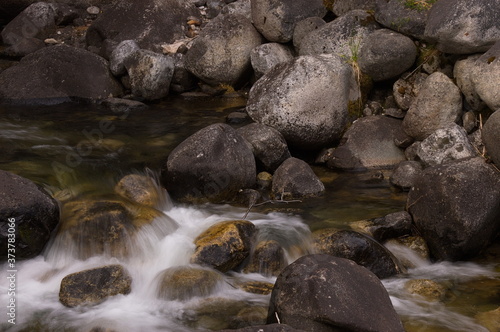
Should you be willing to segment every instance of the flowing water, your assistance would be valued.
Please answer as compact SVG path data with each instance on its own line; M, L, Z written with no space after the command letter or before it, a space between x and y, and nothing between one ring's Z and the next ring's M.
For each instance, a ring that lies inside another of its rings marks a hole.
M141 227L128 244L128 254L120 259L101 254L83 260L79 254L86 249L77 243L68 243L61 234L53 238L41 256L17 263L17 325L7 324L4 316L0 321L0 331L92 331L141 331L188 331L239 327L251 324L264 323L269 296L246 292L236 286L245 281L274 282L275 278L255 274L233 273L226 275L214 294L209 298L169 301L157 298L158 273L170 267L187 265L194 248L193 240L211 225L223 220L241 219L247 210L243 207L224 205L189 206L174 204L166 196L160 208L167 216L155 219L151 224ZM209 124L223 121L228 114L244 106L245 99L234 98L190 99L175 98L152 106L147 110L121 114L94 105L64 105L48 107L0 107L0 168L26 177L40 184L61 200L75 196L93 199L109 194L122 175L134 173L155 175L172 149L189 135ZM390 249L400 258L411 261L414 267L403 276L383 281L408 331L487 331L475 318L477 314L493 310L500 306L500 276L498 256L474 263L430 263L401 246L391 245ZM327 193L322 197L284 205L265 204L255 209L246 217L258 227L260 239L274 239L284 246L289 263L310 250L308 243L310 232L326 227L349 228L350 222L380 216L404 209L406 195L391 188L388 183L389 172L345 174L314 166L315 171L327 187ZM113 297L93 307L66 308L59 301L59 289L62 278L71 273L109 264L122 264L133 279L131 294ZM443 297L436 301L430 301L408 292L405 285L411 279L429 279L437 282L445 288ZM6 283L0 283L0 304L8 302ZM7 280L7 265L1 265L0 280Z

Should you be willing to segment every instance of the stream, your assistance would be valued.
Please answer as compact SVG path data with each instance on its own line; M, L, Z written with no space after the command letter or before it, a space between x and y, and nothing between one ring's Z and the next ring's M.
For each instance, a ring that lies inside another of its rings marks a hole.
M58 237L53 238L39 257L17 262L17 319L15 325L9 324L4 316L0 321L0 331L50 331L79 332L191 331L242 327L251 324L263 324L270 296L250 293L234 286L245 281L274 283L275 278L234 272L226 274L224 282L210 298L194 298L184 301L169 301L156 298L157 274L168 267L188 265L194 247L193 240L202 232L219 221L241 219L246 213L246 207L225 204L193 206L177 204L166 197L161 210L179 225L175 231L164 228L161 218L140 229L130 244L130 255L122 259L103 256L96 256L83 260L76 257L81 249L78 243L68 245ZM225 121L227 115L244 107L246 100L239 96L210 98L192 98L172 97L143 110L124 115L96 105L68 104L38 107L0 106L0 169L21 175L43 186L58 199L69 195L93 198L108 194L122 176L133 173L157 176L170 151L191 134L210 124ZM398 257L411 262L413 266L407 274L382 281L408 332L446 331L489 331L476 320L478 314L497 309L500 305L500 266L498 251L481 257L473 262L448 262L432 263L423 259L405 247L392 244L387 247ZM262 239L276 240L284 247L288 263L311 251L309 240L311 232L328 227L349 229L352 222L382 216L405 209L406 194L389 186L390 171L358 173L338 173L321 166L312 166L327 188L324 196L288 204L267 204L254 208L246 218L256 225ZM127 269L133 280L131 294L115 296L96 306L68 308L59 303L59 289L62 278L71 273L108 264L121 264ZM405 285L410 279L432 279L445 287L444 296L438 301L430 301L408 292ZM0 268L0 306L8 303L7 268L5 263Z

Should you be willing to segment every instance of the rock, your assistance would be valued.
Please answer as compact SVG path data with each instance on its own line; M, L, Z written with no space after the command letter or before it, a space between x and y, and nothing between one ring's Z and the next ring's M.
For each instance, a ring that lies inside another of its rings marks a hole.
M307 163L299 159L291 157L284 161L275 172L273 176L272 193L276 199L299 198L322 195L326 188Z
M212 19L216 17L220 13L221 9L225 6L225 2L222 0L207 0L206 6L206 10L207 18Z
M424 164L426 166L442 164L453 161L477 156L477 153L475 149L469 141L467 134L464 128L452 122L448 127L439 129L422 141L417 151L417 156Z
M129 75L132 94L137 97L141 97L147 100L156 100L168 96L170 84L174 71L174 63L173 58L146 50L139 50L128 56L125 62L125 67Z
M253 238L256 231L254 224L244 220L237 220L235 221L226 221L215 224L198 236L194 241L196 246L195 252L190 259L192 263L209 266L221 272L226 272L237 267L249 256L253 242Z
M285 324L269 324L267 325L263 325L251 326L233 330L222 330L219 332L306 332L303 330L298 330L289 326Z
M251 1L245 0L239 0L232 2L225 5L221 10L221 14L225 15L230 14L239 14L249 18L251 17Z
M385 216L351 224L351 226L355 231L357 227L363 232L371 236L381 243L393 238L410 235L412 230L411 228L412 224L411 216L406 210L389 214Z
M463 127L467 133L468 134L470 134L476 129L478 121L474 112L472 111L468 111L463 114L462 119Z
M271 188L272 182L272 176L270 173L266 172L261 172L257 174L257 183L256 183L258 188L261 189L267 190Z
M463 260L474 256L487 246L500 227L500 175L481 158L471 158L442 165L432 166L424 170L409 194L407 204L407 210L412 216L415 225L428 244L431 253L437 260Z
M418 72L406 78L401 78L396 81L393 86L393 95L398 107L404 110L408 110L413 102L416 96L418 96L421 88L428 76L426 73ZM405 77L407 76L403 75Z
M272 283L256 281L246 281L242 282L238 282L236 286L240 289L244 290L246 292L254 294L267 295L271 294L274 284Z
M293 44L297 53L301 52L300 51L300 46L303 39L306 35L322 26L327 23L320 17L308 17L296 23L293 34Z
M174 59L175 67L173 76L171 82L170 86L170 90L176 93L182 93L190 90L196 87L197 79L194 75L189 72L186 65L186 56L181 53L177 53L171 56Z
M397 132L401 130L401 121L396 119L383 116L369 116L361 118L354 122L350 128L345 133L338 148L333 151L332 156L327 162L327 166L331 168L338 168L348 170L354 170L378 168L388 168L393 167L405 159L403 151L394 145L394 139Z
M406 133L417 140L423 140L437 130L460 120L462 113L462 100L460 91L450 78L439 72L435 72L427 78L420 90L420 92L411 105L403 122L403 127Z
M485 107L485 103L481 99L476 90L473 80L473 72L478 70L476 60L482 55L472 55L462 60L458 60L455 64L453 74L455 78L457 85L461 91L465 99L466 107L474 111L481 111ZM477 77L481 80L480 76Z
M363 73L369 76L375 81L381 81L397 77L411 67L415 62L417 55L417 48L411 39L403 35L387 29L379 29L369 34L363 40L360 46L358 63L360 68Z
M122 94L122 86L114 79L109 71L107 61L91 52L65 45L44 48L23 58L19 65L11 67L0 73L0 98L5 102L27 104L55 104L76 99L81 99L94 101L107 98L111 95L118 96Z
M393 171L390 177L390 183L395 186L405 191L409 191L422 171L423 168L420 162L414 161L409 160L400 162Z
M278 276L281 271L286 265L285 253L279 242L272 240L267 241L262 241L258 243L251 255L250 260L244 271L246 273L259 273L265 276Z
M70 308L82 305L95 305L104 301L109 297L121 294L125 295L130 293L132 280L127 271L120 265L108 265L102 267L81 271L68 275L62 279L60 288L59 297L60 302L65 306Z
M122 117L126 117L133 111L141 111L149 108L149 106L141 102L133 100L128 99L116 98L109 98L102 101L101 105L109 109L115 113L120 113Z
M164 209L167 198L163 188L161 188L157 182L149 176L138 174L130 174L123 177L115 186L114 191L121 196L134 202L152 207Z
M290 49L285 46L281 44L275 43L267 43L258 46L253 49L250 54L251 63L254 70L257 78L259 78L265 74L276 65L281 63L285 63L293 59L293 55Z
M327 8L333 12L337 16L341 16L347 13L352 10L359 9L369 11L374 11L376 8L376 4L377 0L325 0L324 3L326 3ZM332 5L329 4L332 3Z
M251 67L250 54L253 49L262 43L262 38L248 18L235 14L230 14L217 17L209 22L194 41L193 44L186 54L186 68L197 77L207 83L213 85L221 84L236 85L242 83Z
M236 130L251 145L253 153L257 161L258 165L261 165L265 171L266 170L272 173L287 159L291 156L287 144L285 140L279 131L273 128L257 123L253 123Z
M353 10L346 14L341 16L311 32L304 37L301 42L299 55L334 54L348 60L356 57L361 43L366 36L373 31L379 28L372 15L362 10Z
M486 122L483 127L482 134L482 138L486 148L489 156L498 168L500 165L500 145L498 144L500 141L500 109L491 115Z
M13 45L4 49L2 53L9 57L23 57L27 55L37 51L45 47L45 42L39 39L35 38L22 38L20 41Z
M499 332L500 320L500 307L497 308L497 309L485 312L481 312L476 315L475 319L483 326L487 328L489 332Z
M496 110L500 108L500 91L491 87L500 84L500 41L499 41L485 53L478 58L471 69L469 74L476 93L483 102L492 110Z
M358 99L357 86L352 69L337 56L332 55L324 56L300 56L290 62L276 66L254 84L250 91L247 106L247 112L254 121L274 128L281 132L289 144L305 149L319 149L326 145L331 144L338 139L347 124L348 109L349 101Z
M330 229L325 229L313 233L313 245L317 253L328 254L337 257L349 259L368 269L381 279L390 277L402 272L398 265L394 256L382 245L370 237L355 231Z
M86 35L86 42L88 47L95 48L101 54L105 54L104 43L108 39L118 43L125 40L135 40L142 50L144 49L161 52L161 44L167 43L171 43L178 39L184 38L188 27L186 23L189 16L199 17L199 11L189 1L173 0L158 1L154 0L132 0L134 1L116 2L109 8L98 16L88 29Z
M140 49L139 45L133 40L124 40L117 45L112 52L109 60L111 73L116 76L121 76L127 73L125 66L125 61L126 63L127 58Z
M177 267L172 267L162 271L157 277L159 281L157 294L159 298L167 300L178 300L183 301L188 300L194 297L207 297L216 291L218 286L225 281L222 274L216 271L210 269L186 266L179 266Z
M386 290L378 278L368 270L349 260L328 255L308 255L300 258L290 265L281 273L276 282L271 297L271 301L268 313L268 323L276 323L278 318L281 323L289 325L294 328L310 331L324 332L336 330L339 326L348 331L404 331L399 317L395 311Z
M441 0L430 9L425 31L425 38L431 42L437 44L437 48L442 52L456 54L470 54L484 52L490 48L500 37L500 28L497 23L500 16L500 4L496 2L485 8L483 0Z
M428 301L432 302L437 301L444 299L446 292L446 288L442 285L432 280L428 279L413 279L405 283L405 288L409 293L414 294L421 296Z
M423 39L429 10L432 5L429 1L420 2L420 5L416 3L413 7L408 5L408 3L398 0L377 0L377 4L375 12L375 17L378 22L387 28L418 39Z
M41 187L27 179L9 172L0 170L0 247L1 251L0 256L2 260L13 257L8 257L8 253L13 253L7 249L11 248L13 236L15 235L15 258L19 260L21 259L34 257L41 253L46 244L49 240L51 233L59 223L59 207L57 202Z
M54 32L56 28L55 23L56 14L53 7L49 4L44 2L36 2L25 9L2 29L1 35L3 42L8 45L17 45L22 39L31 38L36 38L42 40L49 37L50 33Z
M326 10L323 4L322 0L298 0L291 2L284 2L276 0L251 0L251 11L253 23L259 32L269 41L283 43L289 42L292 38L296 23L308 17L316 16L321 18L326 14Z
M183 201L209 201L220 202L230 200L237 194L240 189L249 188L254 185L256 176L255 160L251 149L241 136L231 127L225 124L214 124L202 129L185 140L171 152L162 172L162 182L173 198Z

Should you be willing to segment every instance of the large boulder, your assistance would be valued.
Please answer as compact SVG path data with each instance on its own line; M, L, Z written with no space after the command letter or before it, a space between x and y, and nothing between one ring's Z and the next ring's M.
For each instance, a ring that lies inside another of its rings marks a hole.
M317 16L322 17L327 13L322 0L299 0L291 1L269 0L251 0L251 5L252 21L259 32L269 41L284 43L289 42L292 38L296 23L308 17Z
M323 2L328 9L332 11L335 15L340 16L352 10L359 9L370 11L375 11L376 7L377 0L324 0Z
M473 67L471 68L469 76L475 91L481 100L492 110L496 110L500 108L500 92L497 88L491 88L500 84L500 41L498 41L485 53L478 58L474 63Z
M403 121L403 127L406 133L417 140L423 140L438 129L448 126L449 124L458 122L461 118L462 112L462 99L460 91L450 78L439 72L435 72L427 78L409 109Z
M317 253L326 254L351 260L368 269L381 279L390 277L402 272L396 259L385 247L372 238L359 232L347 230L325 229L313 233L313 239L314 247Z
M81 305L95 305L105 301L108 297L120 294L126 294L130 293L132 280L127 271L120 265L109 265L101 267L82 271L68 275L62 279L60 288L59 299L62 304L67 307L75 307Z
M439 260L460 260L469 258L474 256L487 246L500 228L500 174L481 158L472 158L441 165L432 166L424 170L408 195L407 208L419 232L427 242L432 255Z
M118 1L114 2L113 6L101 14L92 24L89 28L86 34L86 42L88 46L94 48L101 54L105 54L104 45L104 41L118 43L125 40L135 40L142 49L146 49L154 51L161 51L161 44L168 44L174 42L175 40L185 38L188 27L187 21L190 16L200 16L199 12L196 8L190 1L174 0L166 0L162 1L152 0L133 0L129 1Z
M303 256L290 265L281 273L276 282L272 293L268 316L268 323L275 323L279 321L292 327L314 332L348 331L364 331L381 332L404 331L399 317L393 307L390 298L380 280L367 269L349 260L322 254Z
M418 39L422 39L424 37L427 18L429 11L432 6L431 1L413 1L413 6L409 5L412 1L390 0L376 0L375 18L379 23L387 28Z
M437 44L437 48L442 52L456 54L468 54L484 52L490 48L496 41L500 39L500 28L497 23L500 18L500 3L496 1L487 4L482 0L439 0L432 8L429 13L425 31L425 38L431 42Z
M284 161L276 171L273 176L272 191L273 196L277 199L296 198L300 198L312 196L320 196L325 190L324 185L305 161L292 157Z
M59 207L57 203L44 189L27 179L19 176L12 173L0 170L0 250L1 248L0 258L12 258L7 255L13 251L7 249L15 247L15 258L19 259L26 258L30 258L40 254L42 250L48 241L52 232L58 224L59 220Z
M51 104L65 102L75 99L95 100L106 99L110 95L117 96L123 93L122 87L113 77L108 68L108 62L101 57L85 50L63 45L58 46L46 47L23 58L19 65L13 66L0 73L0 99L5 102L18 103Z
M401 120L396 119L384 116L369 116L361 118L354 122L344 135L338 148L333 151L331 158L327 160L327 165L332 168L336 168L350 170L355 170L377 168L389 168L393 167L405 159L404 152L394 144L394 139L401 130Z
M256 179L256 166L254 156L247 142L231 127L225 124L215 124L204 128L192 135L184 141L171 152L162 171L162 181L172 198L184 201L211 201L218 202L232 200L240 189L252 187Z
M187 69L200 79L212 85L221 84L235 85L241 83L251 68L250 53L254 48L262 43L262 38L248 18L237 14L219 15L207 24L198 37L194 40L193 44L186 54L185 64Z
M352 68L335 55L323 55L321 56L300 56L285 64L281 64L276 66L255 83L250 91L247 106L247 112L254 121L274 128L281 132L287 141L294 146L306 149L319 149L324 146L332 143L339 138L347 124L349 101L359 96L352 97L357 93L357 86Z
M490 116L486 122L483 127L482 134L482 138L489 156L497 166L500 168L500 114L500 110L498 110Z
M248 221L242 220L236 220L234 221L226 221L220 222L210 227L196 238L194 242L196 247L195 251L191 258L192 263L208 266L222 272L226 272L237 267L249 256L256 231L255 225Z

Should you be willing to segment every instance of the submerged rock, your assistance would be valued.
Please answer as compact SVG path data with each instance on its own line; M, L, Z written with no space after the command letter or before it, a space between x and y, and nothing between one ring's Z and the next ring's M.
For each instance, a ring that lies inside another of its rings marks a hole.
M117 194L134 202L156 208L160 208L164 209L166 204L166 194L164 191L154 179L145 175L135 174L130 174L123 177L117 184L114 189Z
M367 269L349 260L322 254L303 256L290 265L281 273L276 282L272 293L268 316L268 323L277 323L277 319L282 323L298 329L323 332L332 331L341 326L343 330L356 331L370 331L379 332L404 331L399 317L393 307L386 290L378 278Z
M268 241L263 241L258 243L252 253L248 264L243 271L246 273L260 273L266 276L278 276L281 271L286 265L285 253L284 250L278 242L273 240Z
M428 279L413 279L405 283L405 288L409 293L418 295L424 298L429 301L440 301L445 297L446 293L446 288L442 285L432 280Z
M59 295L60 302L67 307L75 307L81 305L95 305L105 301L108 297L120 294L126 294L130 293L132 280L127 271L120 265L110 265L102 267L86 270L68 275L62 279Z

